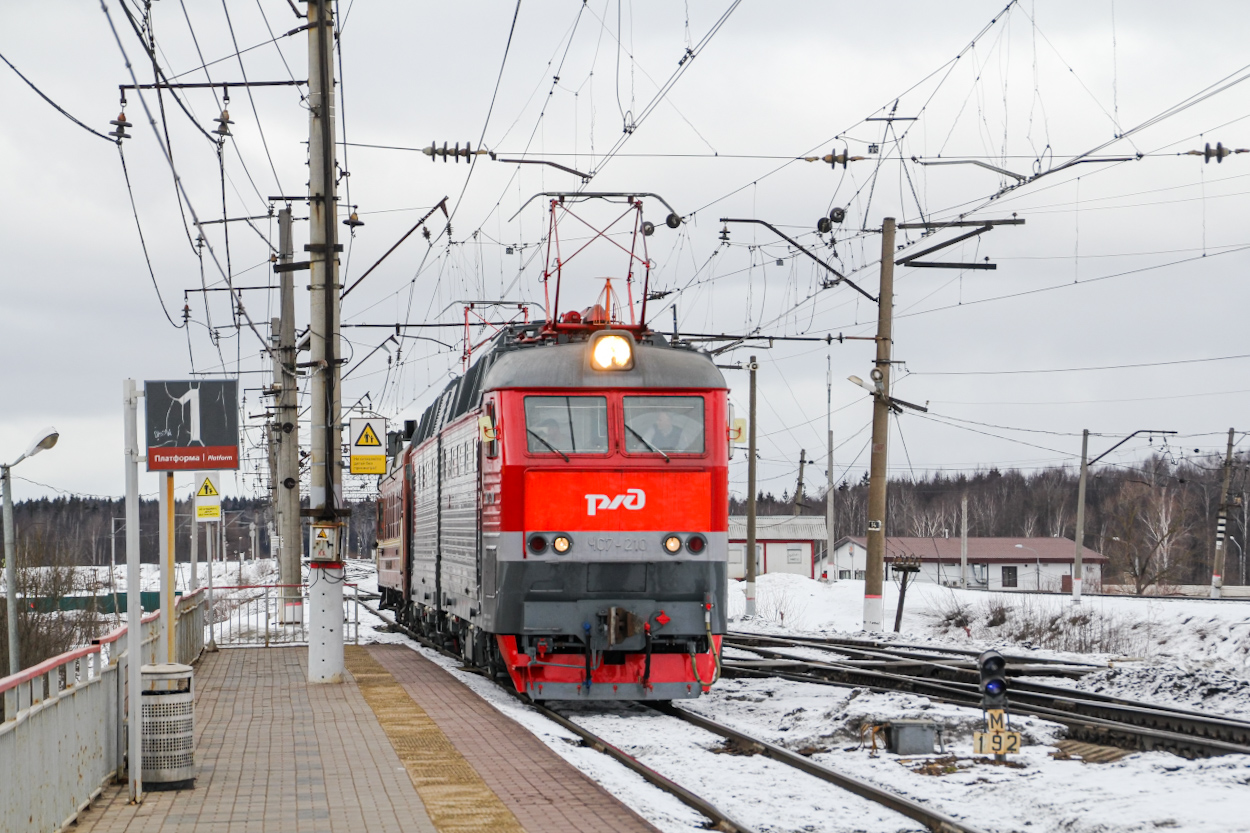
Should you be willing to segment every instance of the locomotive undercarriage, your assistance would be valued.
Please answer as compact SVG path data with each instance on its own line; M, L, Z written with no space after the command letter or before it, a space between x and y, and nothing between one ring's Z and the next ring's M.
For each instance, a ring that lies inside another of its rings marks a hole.
M586 591L586 564L530 565L512 563L500 573L499 604L476 602L471 609L481 611L482 625L417 602L396 606L399 622L462 656L466 663L485 669L502 682L506 676L517 690L537 699L622 699L667 700L696 697L718 674L721 633L725 630L724 592L699 592L703 587L725 588L725 562L701 563L634 564L649 578L642 592L624 594L592 593ZM666 579L667 588L656 585L659 578Z

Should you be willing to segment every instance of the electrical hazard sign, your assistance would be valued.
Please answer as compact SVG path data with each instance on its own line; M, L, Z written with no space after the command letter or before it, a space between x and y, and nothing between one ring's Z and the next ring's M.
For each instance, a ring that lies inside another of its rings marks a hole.
M201 472L196 474L195 484L196 488L194 499L195 509L195 515L197 522L221 521L221 496L219 482L219 472Z
M338 560L337 556L338 550L337 544L339 528L337 525L322 525L314 524L312 528L312 535L310 557L313 562L334 562Z
M349 435L351 439L350 452L350 473L366 475L385 474L387 457L384 440L386 433L386 420L378 418L352 418L350 422Z

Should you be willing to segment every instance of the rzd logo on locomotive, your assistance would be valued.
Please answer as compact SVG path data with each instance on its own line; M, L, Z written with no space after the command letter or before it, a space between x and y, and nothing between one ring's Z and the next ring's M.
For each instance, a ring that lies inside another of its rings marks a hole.
M622 507L629 510L639 510L644 508L646 500L645 492L641 489L635 488L626 489L626 494L620 494L613 497L600 494L586 494L588 516L594 516L600 510L613 510Z

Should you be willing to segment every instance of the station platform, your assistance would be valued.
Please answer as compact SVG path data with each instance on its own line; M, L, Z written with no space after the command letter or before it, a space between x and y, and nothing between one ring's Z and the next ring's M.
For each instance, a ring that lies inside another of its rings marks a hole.
M126 783L112 785L78 820L81 833L273 833L447 833L605 831L632 833L656 829L548 748L544 743L488 704L439 667L405 646L375 645L346 648L347 679L340 685L308 685L306 648L237 648L204 655L196 670L196 786L191 790L146 793L141 805L129 805Z

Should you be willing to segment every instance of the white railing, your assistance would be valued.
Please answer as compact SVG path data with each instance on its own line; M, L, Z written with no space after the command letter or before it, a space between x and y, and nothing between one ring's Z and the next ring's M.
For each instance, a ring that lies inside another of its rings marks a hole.
M0 681L3 709L0 725L0 761L5 763L0 781L0 830L8 833L57 831L72 824L108 782L124 773L126 744L124 711L130 642L126 627L120 627L89 645L60 655ZM176 607L175 626L177 661L190 664L203 648L203 626L207 595L199 590L180 599ZM159 629L159 611L142 617L140 661L155 663Z
M215 587L206 625L209 641L217 646L238 647L263 647L307 644L309 600L308 585L244 585ZM356 583L344 584L344 642L358 644L361 593Z

